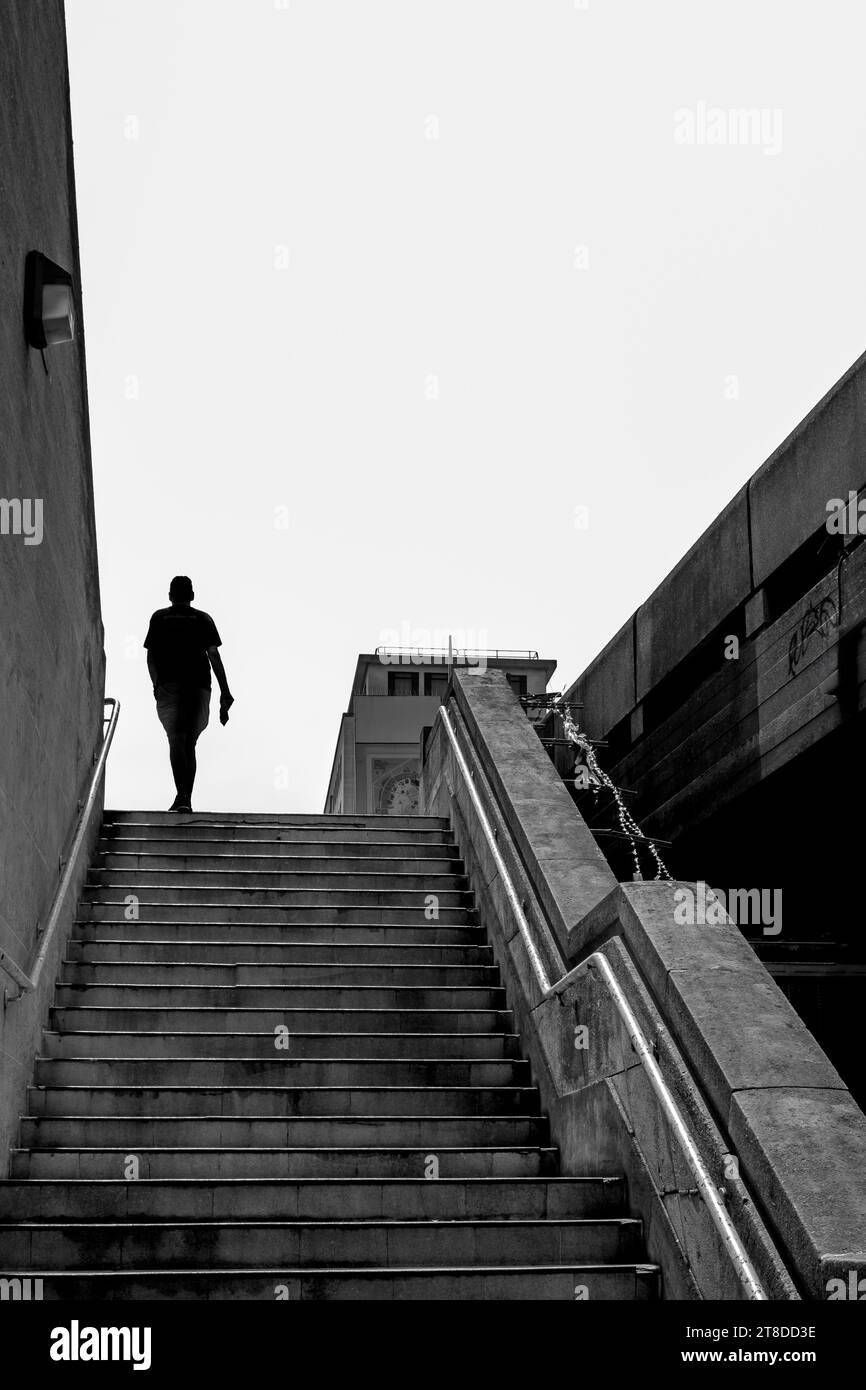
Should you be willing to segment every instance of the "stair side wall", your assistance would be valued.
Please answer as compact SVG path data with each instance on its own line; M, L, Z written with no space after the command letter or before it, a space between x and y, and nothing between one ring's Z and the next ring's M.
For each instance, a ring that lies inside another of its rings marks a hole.
M3 172L3 215L0 224L0 438L3 450L1 492L6 504L4 534L0 534L0 688L4 694L0 736L0 946L28 973L60 878L60 866L101 736L104 665L95 529L64 11L62 0L8 0L0 8L0 166ZM47 968L38 997L6 1003L0 1010L0 1172L4 1167L54 985L55 969ZM37 249L72 273L75 286L77 332L75 341L46 350L47 376L39 352L29 347L22 332L25 256ZM71 895L67 928L71 925L75 895ZM12 984L2 975L0 989Z
M656 1041L661 1069L684 1111L715 1180L729 1192L729 1211L773 1298L826 1297L827 1280L863 1261L862 1176L866 1153L863 1119L837 1075L767 972L731 926L706 933L675 927L669 899L678 885L617 885L580 912L596 867L585 868L587 828L572 803L566 815L556 791L547 804L545 786L551 764L498 673L455 678L447 706L499 845L531 921L549 913L550 893L537 888L545 859L555 865L560 919L550 921L570 968L593 950L603 949L647 1034ZM568 1173L602 1164L624 1170L632 1181L632 1203L647 1224L648 1251L666 1270L668 1287L682 1279L672 1255L681 1246L704 1297L738 1297L705 1207L689 1195L671 1134L618 1023L618 1016L590 973L571 983L560 1001L543 998L467 788L439 720L427 741L422 783L424 809L450 815L488 933L502 968L512 1007ZM592 1090L612 1087L634 1133L623 1140L613 1125L604 1128L603 1143L591 1118L600 1106ZM651 1171L655 1195L649 1205L637 1204L637 1176ZM589 1024L589 1047L578 1051L574 1029ZM740 1183L725 1178L729 1154L740 1163ZM749 1018L748 1047L742 1044L744 1019Z

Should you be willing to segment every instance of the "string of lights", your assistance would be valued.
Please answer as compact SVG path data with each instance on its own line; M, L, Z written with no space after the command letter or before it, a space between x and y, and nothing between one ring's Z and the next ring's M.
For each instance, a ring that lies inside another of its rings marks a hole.
M590 789L596 796L603 785L613 796L621 829L628 838L634 866L634 879L639 880L643 878L638 851L638 842L643 843L649 851L656 864L655 879L671 881L671 877L654 842L646 836L625 805L622 794L609 776L600 766L592 743L576 724L570 707L564 703L553 706L561 718L566 739L579 750L579 759L575 769L575 789Z

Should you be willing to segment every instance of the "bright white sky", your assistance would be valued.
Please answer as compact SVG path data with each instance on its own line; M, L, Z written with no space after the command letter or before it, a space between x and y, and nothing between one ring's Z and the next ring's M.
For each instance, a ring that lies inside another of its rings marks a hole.
M467 644L534 648L560 661L553 688L570 683L773 449L863 350L866 9L842 0L377 0L66 0L108 692L124 703L108 775L108 805L163 808L173 799L164 735L156 720L140 642L176 571L192 575L198 605L215 616L236 704L227 730L213 721L200 743L196 809L319 811L357 654L403 629L417 636L449 629ZM676 140L706 109L763 108L766 134L753 143L691 143ZM589 507L588 529L576 527L577 507Z

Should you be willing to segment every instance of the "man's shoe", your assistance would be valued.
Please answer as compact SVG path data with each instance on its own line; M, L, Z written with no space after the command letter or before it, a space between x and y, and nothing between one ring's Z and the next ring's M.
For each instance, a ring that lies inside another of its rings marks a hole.
M192 813L192 808L189 803L177 801L169 810L176 813Z

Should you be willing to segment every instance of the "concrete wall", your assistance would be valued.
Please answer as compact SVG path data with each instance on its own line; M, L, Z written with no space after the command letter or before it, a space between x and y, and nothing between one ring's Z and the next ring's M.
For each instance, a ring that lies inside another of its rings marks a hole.
M832 498L847 498L849 489L859 491L866 481L866 354L862 355L786 439L749 482L751 552L754 585L759 586L800 545L826 520L826 502Z
M635 621L633 616L614 636L572 687L568 699L582 702L583 708L577 714L579 724L592 732L594 737L600 737L596 730L607 732L634 709L637 703L635 679Z
M5 0L0 9L0 171L3 207L0 219L0 497L43 502L42 544L26 545L24 535L0 535L0 684L4 697L0 747L0 945L27 970L59 879L59 862L85 788L102 731L104 671L92 490L89 431L63 5L57 0ZM22 327L25 254L38 249L72 273L76 284L77 341L46 351L47 376L39 354L27 347ZM0 1019L3 1082L0 1094L0 1155L5 1156L32 1063L39 1023L32 1000L7 1005Z
M644 1219L649 1257L663 1265L667 1297L741 1299L742 1291L651 1089L596 972L579 966L593 951L603 951L656 1053L657 1060L717 1185L724 1188L729 1212L771 1298L826 1297L827 1280L866 1270L866 1121L822 1051L729 920L705 929L677 925L674 915L676 884L644 883L617 886L547 758L497 674L456 679L446 708L551 978L569 972L557 998L543 995L470 794L439 718L426 744L422 810L450 816L527 1054L567 1173L626 1173L633 1211ZM589 1046L575 1050L574 1027L588 1025ZM740 1177L729 1176L730 1158L736 1158Z
M638 701L742 602L750 591L748 506L745 487L731 502L636 614L635 686Z
M352 707L356 725L355 735L357 744L380 743L416 744L422 727L432 724L440 703L439 696L380 696L357 696L353 698Z
M351 804L354 805L354 755L353 720L350 715L342 714L340 727L323 808L324 813L341 814L348 803L347 782L351 784Z
M747 602L759 609L761 587L779 566L827 522L826 502L863 488L866 478L866 357L865 353L822 399L725 508L660 585L571 686L570 696L585 701L584 720L591 737L602 738L728 616Z

